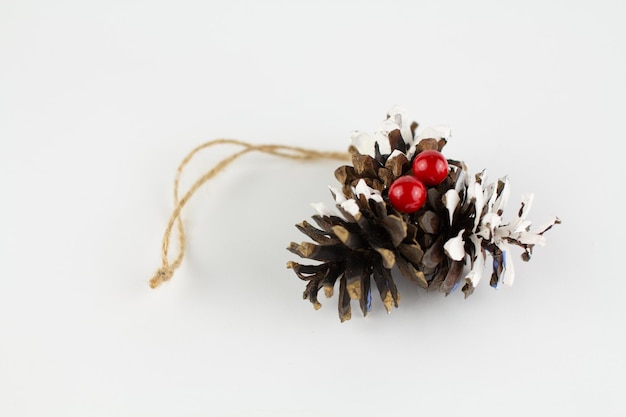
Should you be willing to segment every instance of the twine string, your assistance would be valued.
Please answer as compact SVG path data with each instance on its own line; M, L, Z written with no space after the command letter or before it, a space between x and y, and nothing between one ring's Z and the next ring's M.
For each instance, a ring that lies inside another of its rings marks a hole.
M154 288L171 279L175 271L182 263L185 252L185 231L181 216L181 211L198 189L221 172L229 165L242 156L251 152L258 152L295 160L314 160L329 159L345 161L351 156L346 152L322 151L292 146L271 144L257 145L233 139L216 139L200 145L191 151L182 161L176 171L173 194L174 200L174 207L165 230L162 242L161 257L162 264L150 281L150 287ZM205 149L217 145L235 145L242 148L221 160L211 169L194 182L187 192L179 199L179 191L180 179L185 168L197 153ZM169 251L174 225L176 225L178 238L178 252L174 260L170 262Z

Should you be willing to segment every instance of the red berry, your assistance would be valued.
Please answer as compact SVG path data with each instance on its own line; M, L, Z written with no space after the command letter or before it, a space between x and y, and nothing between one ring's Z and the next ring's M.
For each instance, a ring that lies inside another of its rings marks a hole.
M439 152L435 150L426 150L417 155L413 163L413 172L416 177L428 186L434 186L440 184L447 177L449 168L446 158Z
M394 181L389 188L388 194L390 203L394 208L403 213L412 213L417 211L424 205L426 198L426 189L423 183L419 180L412 176L402 176Z

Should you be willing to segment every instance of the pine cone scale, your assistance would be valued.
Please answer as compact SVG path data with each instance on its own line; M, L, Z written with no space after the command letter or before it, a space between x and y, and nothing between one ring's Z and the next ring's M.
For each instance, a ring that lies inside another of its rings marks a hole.
M351 319L351 314L350 297L348 293L347 288L346 278L342 276L340 280L339 295L339 300L338 309L339 315L341 322Z

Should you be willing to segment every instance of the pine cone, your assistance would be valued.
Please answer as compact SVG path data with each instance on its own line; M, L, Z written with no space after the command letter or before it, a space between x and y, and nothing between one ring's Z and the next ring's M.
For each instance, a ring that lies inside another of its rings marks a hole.
M399 296L390 271L396 264L403 275L424 288L428 286L424 274L417 269L423 254L420 245L416 242L417 228L404 220L394 209L390 210L379 192L367 186L364 180L360 180L354 190L353 199L348 199L334 191L339 210L343 218L332 214L320 207L320 215L312 217L322 230L318 229L305 222L296 226L317 243L291 244L288 249L299 256L324 262L319 265L303 265L293 262L288 264L301 279L309 281L304 294L314 305L316 309L320 307L317 297L318 291L323 287L327 297L332 296L336 280L340 278L339 311L341 321L351 318L350 299L359 300L362 312L366 316L371 304L371 278L373 278L385 307L389 312L392 306L398 307Z
M502 212L509 194L507 178L485 186L485 171L470 177L464 162L447 159L450 168L447 178L439 185L429 188L427 201L419 211L411 214L400 213L389 203L388 188L394 180L410 172L413 159L424 150L442 150L449 136L449 130L429 128L416 136L417 123L406 123L403 111L393 108L374 137L357 131L352 138L353 165L339 167L334 174L342 185L341 189L331 188L338 212L328 209L321 203L314 206L319 213L313 217L319 229L304 221L296 227L316 243L292 243L287 249L301 257L321 262L315 265L305 265L294 262L287 263L300 279L308 281L303 297L319 309L318 293L323 287L326 297L332 297L336 281L339 280L339 316L342 322L351 318L351 299L358 300L364 317L371 308L371 282L373 278L387 312L398 305L400 297L392 276L392 269L396 266L402 275L423 288L436 289L448 295L463 281L465 265L471 266L462 289L466 297L471 294L482 275L487 253L493 257L491 284L494 288L501 280L507 285L513 284L513 263L508 257L510 243L523 248L522 260L529 261L534 245L545 243L543 233L561 221L555 217L537 232L529 232L530 223L526 218L533 196L525 196L516 218L508 224L502 224Z

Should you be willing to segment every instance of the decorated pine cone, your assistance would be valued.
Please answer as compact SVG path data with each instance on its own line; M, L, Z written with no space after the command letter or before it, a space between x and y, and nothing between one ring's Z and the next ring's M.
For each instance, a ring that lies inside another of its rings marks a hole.
M319 214L312 216L318 228L304 221L296 227L315 242L292 243L287 249L303 258L319 261L315 264L288 263L299 278L308 282L302 296L319 309L318 293L323 287L326 297L331 297L339 280L339 316L342 322L351 318L351 300L358 300L364 317L370 311L372 299L372 278L388 313L399 304L400 297L391 272L396 267L402 276L422 287L449 294L461 285L465 297L471 295L483 275L488 254L493 259L490 286L495 287L501 282L511 286L514 278L511 245L522 247L522 260L528 261L535 245L545 245L544 233L560 221L556 216L535 231L530 231L531 222L526 219L533 200L532 195L523 195L521 206L512 221L504 223L502 216L509 194L509 180L505 178L487 184L485 170L472 176L463 162L444 158L441 152L450 137L449 128L429 128L417 133L417 122L407 123L403 110L393 108L374 136L357 131L351 139L352 165L341 166L334 172L342 187L330 189L336 203L336 210L331 210L321 203L313 205Z

